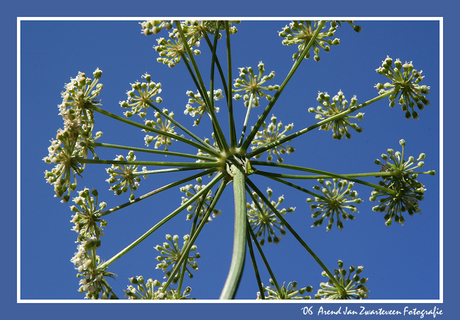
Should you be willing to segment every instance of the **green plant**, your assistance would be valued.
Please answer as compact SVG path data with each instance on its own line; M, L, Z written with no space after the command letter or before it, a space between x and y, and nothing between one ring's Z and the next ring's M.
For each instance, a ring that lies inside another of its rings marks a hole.
M315 61L319 61L321 50L328 52L331 46L341 43L334 35L343 22L359 32L360 28L351 21L294 21L279 32L284 45L298 45L291 70L280 85L270 84L276 75L273 71L264 76L266 66L260 61L256 70L250 67L240 68L238 78L234 79L231 55L231 35L237 32L236 21L147 21L141 24L144 34L155 34L167 28L170 39L159 38L155 49L159 54L158 61L170 67L184 64L196 88L187 92L188 100L185 113L195 118L193 126L202 125L209 116L213 141L201 137L174 119L174 112L157 106L163 102L160 83L154 82L149 74L144 74L142 82L134 82L120 106L127 110L122 117L103 109L97 99L103 85L99 83L103 71L97 69L91 79L81 72L65 86L60 112L64 120L64 129L60 129L44 160L56 166L45 173L47 181L54 186L56 196L68 203L87 164L111 165L107 170L110 189L118 196L129 192L129 201L107 210L104 202L98 203L98 191L85 188L72 201L74 229L78 234L78 251L72 260L82 278L80 290L89 298L117 298L105 278L115 276L106 270L110 265L180 213L186 211L192 226L181 247L178 242L179 236L166 235L169 242L155 247L159 252L157 269L164 271L167 280L162 283L151 279L145 282L142 276L130 278L131 284L125 292L129 299L182 299L190 297L191 287L184 288L185 275L193 277L199 255L194 244L204 226L221 213L216 206L226 186L232 184L235 201L234 251L229 274L221 295L222 299L234 298L240 281L245 257L248 250L255 270L260 299L311 298L303 294L313 291L310 286L298 289L296 281L280 287L261 248L266 243L278 243L282 235L290 232L321 267L329 281L321 286L314 298L336 299L367 298L366 278L361 278L362 267L350 267L348 279L339 259L339 270L331 272L288 222L284 214L295 210L278 208L284 198L279 196L278 203L271 199L272 190L267 188L267 197L253 181L251 175L263 176L307 194L314 218L313 226L322 225L324 218L328 220L327 231L335 225L340 229L344 227L343 220L352 220L361 200L353 189L356 183L373 188L370 201L380 201L373 211L384 212L386 224L405 222L403 213L413 214L420 211L419 204L426 188L416 179L421 173L434 175L434 171L413 171L423 167L425 155L405 157L405 141L401 139L402 152L387 149L388 155L381 155L386 164L377 159L380 171L356 174L341 174L283 163L284 157L296 151L288 143L315 129L331 131L334 139L351 138L350 128L359 133L363 130L354 121L364 119L360 109L388 97L391 108L398 102L407 118L419 118L415 108L421 110L430 103L426 98L430 88L419 84L423 78L411 63L402 63L387 57L376 71L388 78L390 82L375 85L379 91L376 97L359 104L355 96L348 101L341 90L333 97L322 91L317 96L318 107L309 109L318 122L295 132L293 124L285 125L270 113L299 66L313 52ZM95 252L100 245L107 215L174 187L180 187L184 195L179 206L131 244L107 261L102 261ZM145 131L145 148L95 142L103 133L95 132L95 112ZM189 176L136 197L141 180L156 173L194 172ZM211 72L209 84L205 83L195 58L200 52L201 42L205 42L211 53ZM242 98L247 111L239 135L234 117L234 104ZM183 161L137 161L135 153L181 157ZM271 276L270 287L263 287L255 257L258 252ZM225 135L216 114L223 111L215 103L222 100L227 104L229 134ZM127 156L117 155L114 160L100 159L95 152L99 148L126 150ZM289 181L291 179L314 179L319 183L309 190ZM225 71L222 58L217 56L217 45L221 39L226 42L227 66ZM266 105L255 124L249 124L250 115L265 100ZM176 144L185 144L195 149L195 153L169 150ZM269 169L293 169L297 174L277 173ZM381 180L377 185L361 179L380 176ZM129 119L135 114L144 120L143 124ZM256 160L266 152L268 161ZM152 111L154 120L146 119ZM351 280L349 275L356 270ZM220 80L222 88L217 89Z

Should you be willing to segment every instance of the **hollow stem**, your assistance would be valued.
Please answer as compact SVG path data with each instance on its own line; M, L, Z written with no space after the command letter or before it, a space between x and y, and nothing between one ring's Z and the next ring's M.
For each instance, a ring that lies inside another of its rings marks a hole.
M239 166L231 165L230 169L233 176L234 199L235 207L235 215L234 238L233 250L231 264L229 272L223 289L220 296L220 299L234 299L242 276L245 258L246 248L246 235L247 220L246 218L247 214L246 201L245 178L244 170Z

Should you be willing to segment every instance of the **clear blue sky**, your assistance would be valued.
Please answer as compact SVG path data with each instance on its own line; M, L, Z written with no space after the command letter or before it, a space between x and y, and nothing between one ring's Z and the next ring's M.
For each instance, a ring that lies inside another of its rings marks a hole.
M444 195L445 292L443 304L435 304L444 310L444 319L456 319L457 315L456 289L459 283L457 275L458 229L457 182L458 142L457 121L459 114L457 98L458 55L457 10L451 1L389 1L385 3L359 0L318 2L292 1L288 4L251 1L233 1L230 5L203 0L184 5L184 1L144 3L130 6L120 1L80 1L79 5L52 0L38 2L27 0L6 5L2 13L2 67L3 119L8 119L1 125L3 178L2 190L3 259L0 268L3 275L2 312L17 320L46 315L47 319L80 319L87 311L90 315L118 318L136 315L150 318L156 316L199 318L246 318L250 315L293 319L302 317L299 304L230 304L116 305L34 304L16 303L17 268L21 269L21 299L81 299L74 270L70 260L75 250L75 233L71 231L69 208L52 197L52 187L44 183L43 172L50 167L41 161L52 138L62 123L57 107L64 84L79 71L90 74L97 66L104 71L101 81L105 86L101 96L103 107L121 115L118 101L125 99L125 90L146 71L164 84L163 106L175 110L178 118L186 102L185 92L191 85L181 65L172 70L155 62L154 37L141 36L138 22L123 24L102 22L80 24L40 22L28 22L22 26L21 52L16 52L16 17L57 16L138 16L142 15L175 16L289 16L320 15L375 17L379 16L444 17L444 113L444 167L446 171ZM333 141L327 132L311 132L296 143L297 150L286 162L324 169L336 168L340 172L375 171L373 160L390 147L397 149L399 138L406 138L408 154L427 153L426 168L439 170L438 133L439 107L438 28L428 23L409 26L398 24L384 25L365 22L361 34L354 34L347 25L336 34L343 42L327 54L323 53L321 62L306 61L273 112L285 123L295 122L295 130L312 123L313 117L305 111L315 104L317 90L335 94L340 88L348 98L356 94L360 103L375 95L374 83L384 81L375 71L387 54L403 61L412 60L416 68L423 69L427 85L431 85L431 106L421 113L420 121L405 121L400 110L390 110L385 102L366 108L362 135L354 134L351 141ZM404 226L384 227L382 217L370 211L369 188L359 190L363 203L355 221L346 223L342 233L335 229L326 234L323 227L312 229L310 213L303 195L270 183L276 195L285 193L287 206L298 207L289 220L331 269L340 257L346 264L363 265L373 298L439 298L439 242L439 175L424 180L428 189L422 205L423 215L408 219ZM229 267L233 215L231 193L227 193L228 201L219 206L226 212L212 223L198 244L200 270L190 284L196 297L218 296ZM271 38L244 40L248 28L241 24L232 44L241 52L235 57L235 66L256 66L259 60L264 61L267 72L274 70L278 73L273 82L280 83L288 69L293 48L282 47L276 32L285 24L280 22L271 27ZM111 217L103 241L111 246L102 246L101 257L106 260L157 221L153 211L161 209L159 200L153 200L146 206ZM271 254L271 261L281 258L275 272L281 281L297 280L300 285L313 285L316 290L323 279L312 259L299 251L299 245L286 236ZM181 234L182 217L173 221L178 231L167 225L157 238L150 238L109 270L118 274L117 280L110 282L118 293L128 285L127 277L140 274L155 278L161 277L154 268L156 253L152 246L162 242L164 233ZM23 179L17 182L21 192L21 266L16 266L16 167L10 163L16 149L16 83L15 78L17 53L22 62L19 83L22 92L20 120L21 132L19 168ZM105 133L102 140L107 142L120 141L124 132L113 130L111 121L98 116L97 127ZM93 167L79 183L79 187L94 187L94 183L108 178L103 167ZM241 297L253 299L257 290L252 271L247 269L240 292ZM97 187L110 207L125 200L114 198L103 181ZM406 303L389 304L377 303L366 307L403 309ZM125 142L142 147L142 133L138 132L135 140ZM217 235L223 238L212 246L203 239ZM141 186L147 189L159 181L145 180ZM174 205L178 205L180 194L176 192ZM198 285L203 278L208 279L203 288ZM420 304L419 307L431 308L434 304ZM350 154L351 150L367 151ZM405 133L397 129L405 125Z
M53 195L52 186L45 184L44 171L52 168L40 160L46 155L50 140L62 125L57 107L64 84L81 71L89 75L98 67L104 71L100 82L105 85L100 96L103 108L120 116L124 110L118 106L131 84L147 71L154 81L163 83L162 106L175 112L177 120L191 128L193 119L182 114L187 100L185 92L194 88L182 63L172 69L156 62L157 54L152 48L157 36L141 36L138 21L123 22L105 21L66 22L58 21L26 21L21 23L21 132L22 136L21 225L21 297L27 299L79 299L77 275L70 260L75 250L75 234L71 229L69 205L60 203ZM284 124L294 123L294 129L298 130L314 123L314 116L306 110L317 105L317 91L327 91L332 97L341 89L349 100L354 94L361 103L376 96L375 83L387 80L375 72L387 55L404 61L412 61L416 69L423 70L424 83L431 87L429 98L431 103L420 115L420 120L406 120L398 106L391 110L386 99L364 109L363 134L352 133L352 140L334 141L329 132L315 130L292 142L297 151L285 158L285 162L340 173L379 171L373 161L389 148L400 150L399 139L406 139L406 155L418 156L422 152L426 153L425 168L439 171L439 26L437 21L359 21L363 32L355 33L346 23L335 34L342 42L328 53L321 51L321 61L306 60L272 111ZM422 215L407 216L405 225L385 226L383 216L370 210L374 204L368 201L371 188L356 187L363 201L354 221L344 221L345 227L340 233L336 228L326 234L325 227L309 228L313 221L305 195L266 179L255 179L262 190L269 186L274 190L274 196L285 195L284 207L296 206L296 210L285 217L330 269L334 269L339 258L347 265L364 265L363 277L369 277L370 299L439 299L439 175L419 177L427 189L421 205ZM196 243L202 258L198 259L199 270L188 284L193 288L192 297L201 298L218 298L228 271L231 255L233 228L233 199L231 188L227 188L225 196L216 207L224 213L206 226ZM265 63L266 73L273 70L277 73L272 83L280 84L291 65L294 48L283 46L277 32L288 22L245 21L236 27L240 30L232 39L234 75L237 67L256 66L260 60ZM106 260L130 243L179 205L181 194L177 190L149 199L107 217L108 224L98 254ZM116 281L108 280L120 298L128 283L127 278L138 275L160 280L163 273L155 269L157 252L152 247L163 242L165 233L184 235L190 228L182 213L108 269L118 275ZM279 282L296 280L300 286L312 285L315 293L319 286L321 269L291 236L287 234L279 244L263 246ZM96 130L105 132L98 141L143 147L143 133L96 114ZM78 183L78 190L84 187L97 188L101 199L111 207L127 201L126 195L116 197L107 189L105 165L90 165ZM237 298L254 299L258 290L249 258ZM171 181L164 175L143 180L137 196ZM123 151L98 151L100 158L112 159ZM244 116L241 101L234 104L239 111L236 123L240 124ZM137 159L162 161L163 157L139 154ZM199 135L209 137L210 129L203 123L198 129ZM202 45L203 55L197 59L208 68L206 47ZM264 270L261 278L267 286L269 275ZM312 182L301 182L302 187L311 188ZM169 149L180 150L179 142ZM221 111L221 119L227 120ZM254 113L261 112L261 106Z

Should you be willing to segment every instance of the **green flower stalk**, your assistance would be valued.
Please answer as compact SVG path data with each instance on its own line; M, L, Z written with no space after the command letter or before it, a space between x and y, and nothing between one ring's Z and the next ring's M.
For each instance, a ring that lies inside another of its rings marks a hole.
M393 192L389 192L384 189L374 189L371 194L370 201L374 201L379 199L379 204L373 207L373 211L386 213L384 217L386 226L392 225L392 220L403 225L405 221L402 213L407 211L410 216L417 212L422 213L418 202L424 199L424 193L426 190L423 184L417 181L418 174L412 170L424 167L425 154L423 153L415 160L413 156L408 157L405 161L404 156L405 141L402 138L399 143L402 147L402 152L396 152L392 149L388 149L386 154L382 154L382 159L386 161L383 163L378 159L374 160L376 164L382 166L382 171L393 173L391 176L384 176L378 184ZM427 173L434 176L435 172L432 170Z
M311 113L316 113L315 119L322 121L339 114L344 111L350 110L350 108L358 106L356 97L352 97L350 105L341 90L332 99L332 103L330 97L327 93L319 92L318 94L317 101L322 105L315 108L312 107L307 110ZM320 126L320 130L324 130L327 131L331 129L333 138L340 140L344 135L347 139L351 139L351 135L348 131L348 128L353 128L356 132L361 133L363 129L355 123L349 121L352 117L361 121L365 113L359 113L355 116L344 116L332 121L326 123Z
M269 243L273 242L277 244L281 240L281 236L276 235L276 230L278 230L282 236L286 234L283 223L278 219L273 211L262 201L260 199L257 193L253 192L252 197L253 201L251 204L247 203L248 212L247 213L248 219L250 226L257 237L260 238L259 243L260 245L264 245L265 241ZM276 209L284 200L284 196L280 196L277 202L270 200L273 192L271 188L267 188L268 199ZM291 207L287 209L278 209L279 213L284 215L287 212L294 212L295 207Z
M310 207L312 211L319 209L312 214L312 219L320 218L313 223L312 227L320 226L325 218L329 218L329 221L325 231L330 231L334 222L334 217L337 217L337 226L340 230L344 228L341 217L345 220L349 219L352 220L355 218L353 214L348 213L346 209L356 214L358 211L355 205L363 201L357 197L358 195L357 191L351 190L355 183L344 180L340 180L337 178L331 179L333 181L321 179L316 180L323 186L314 186L314 190L321 191L323 195L319 195L314 198L307 198L307 203L312 203Z
M318 299L333 300L340 300L344 299L349 300L359 300L368 298L367 292L369 291L365 284L367 283L368 278L362 278L358 275L364 270L362 266L355 268L354 266L350 266L348 270L348 277L347 274L347 270L342 268L344 263L340 260L338 260L339 269L334 270L335 275L334 278L339 283L338 287L330 278L328 282L324 282L320 284L321 288L314 297ZM325 272L321 273L325 277L329 277ZM353 271L355 273L352 277Z
M312 286L305 287L298 289L297 286L297 282L293 281L294 282L289 282L285 287L285 282L279 290L270 286L264 287L265 291L266 295L265 295L264 299L277 300L292 300L311 299L311 296L302 296L306 293L312 292L313 288ZM261 300L260 293L259 291L257 294L257 300ZM274 285L273 279L270 279L270 284Z
M394 63L395 67L393 67L393 59L387 56L387 58L382 62L382 66L375 70L376 72L385 76L392 81L384 84L378 83L375 87L379 90L379 94L381 95L393 90L391 95L389 95L390 107L394 107L396 99L405 113L407 119L413 118L418 119L418 113L414 110L415 104L419 110L423 110L426 105L429 105L429 100L427 100L425 95L429 93L430 86L418 84L425 78L420 74L423 72L414 69L412 62L403 64L398 58Z

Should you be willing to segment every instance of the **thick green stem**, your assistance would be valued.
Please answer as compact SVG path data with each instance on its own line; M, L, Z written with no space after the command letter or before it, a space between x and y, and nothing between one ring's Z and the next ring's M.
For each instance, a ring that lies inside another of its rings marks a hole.
M231 165L230 169L233 176L234 197L235 207L235 218L234 241L232 259L229 273L220 297L220 299L233 299L235 296L242 276L245 258L246 246L246 237L247 235L246 230L247 224L246 217L247 213L246 202L245 177L244 169L239 166Z

